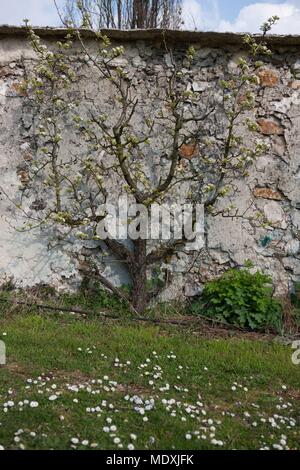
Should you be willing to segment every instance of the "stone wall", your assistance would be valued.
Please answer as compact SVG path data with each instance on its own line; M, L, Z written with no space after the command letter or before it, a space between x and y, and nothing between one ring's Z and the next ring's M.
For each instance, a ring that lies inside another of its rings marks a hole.
M300 277L300 37L285 37L272 37L274 56L260 72L260 88L255 117L259 126L261 138L270 145L267 153L259 158L246 181L236 183L240 188L236 205L242 210L252 205L265 215L269 222L267 226L255 227L247 220L216 217L207 219L207 247L199 252L187 275L187 255L182 253L171 259L173 281L163 297L168 298L181 295L191 296L199 292L204 281L217 275L230 267L242 265L247 258L273 277L277 295L285 294ZM77 286L80 280L76 265L64 247L49 247L48 235L37 230L24 233L16 230L23 218L13 204L28 182L28 166L32 157L32 145L34 117L28 108L20 85L28 68L35 59L23 29L2 27L0 31L0 116L1 122L0 145L0 185L3 191L0 197L0 273L2 282L12 276L18 286L28 286L45 283L61 289ZM137 83L143 89L143 76L156 76L162 68L167 67L171 58L165 49L165 40L176 54L181 54L190 44L196 49L195 60L189 82L195 92L213 91L216 84L228 69L236 67L237 58L243 53L241 36L232 34L212 33L168 32L163 37L160 31L145 31L123 32L113 31L108 34L116 44L125 46L125 54L118 65L135 71ZM105 271L117 283L126 282L126 275L122 267L108 261ZM39 34L49 43L64 35L64 30L42 29ZM92 77L88 77L85 86L87 100L95 95L96 86ZM97 97L105 107L105 94L98 90ZM78 245L78 252L83 247Z

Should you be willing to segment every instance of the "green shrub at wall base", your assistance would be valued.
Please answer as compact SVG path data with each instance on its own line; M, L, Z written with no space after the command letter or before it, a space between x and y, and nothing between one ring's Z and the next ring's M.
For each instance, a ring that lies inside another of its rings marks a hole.
M228 323L251 329L263 329L270 328L280 331L282 327L282 307L279 301L272 297L271 277L259 272L253 274L247 269L239 270L233 269L228 271L220 278L207 283L202 294L201 298L196 301L192 304L192 313L199 314L218 320L226 321Z
M291 299L292 303L296 308L300 308L300 283L296 283L294 287L294 291L291 295Z

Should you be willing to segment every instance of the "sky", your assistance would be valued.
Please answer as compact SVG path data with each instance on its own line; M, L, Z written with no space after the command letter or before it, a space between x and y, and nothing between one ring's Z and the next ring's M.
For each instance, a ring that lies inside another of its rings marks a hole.
M263 0L183 0L184 29L199 30L205 30L241 32L259 32L259 27L266 19L275 14L279 16L280 20L271 32L279 34L300 34L300 0ZM31 25L48 26L59 26L60 22L54 4L53 0L0 0L0 24L21 25L24 18L29 18ZM63 4L65 0L58 0L58 3Z

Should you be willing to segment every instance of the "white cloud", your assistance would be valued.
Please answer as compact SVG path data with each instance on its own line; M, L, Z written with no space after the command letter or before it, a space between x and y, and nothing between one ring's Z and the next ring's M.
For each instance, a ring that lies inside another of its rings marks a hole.
M198 28L200 24L202 16L202 9L200 5L197 1L198 0L185 0L183 3L183 14L184 28L193 30Z
M216 29L220 21L218 2L218 0L183 0L183 11L184 29L191 30L212 30Z
M31 25L59 25L59 20L55 8L53 0L0 0L0 24L21 25L24 18L29 18Z
M300 0L287 0L280 3L265 2L259 3L253 3L241 9L236 19L231 22L220 18L218 6L218 0L184 0L183 4L184 28L194 30L207 30L241 32L251 32L258 33L262 24L271 16L276 15L280 17L280 21L272 28L272 33L277 34L300 34Z
M277 34L300 34L300 0L292 0L288 2L278 4L270 3L255 3L241 9L237 18L232 22L221 20L217 28L219 31L248 32L259 32L259 29L263 22L271 16L276 15L280 17L280 21L272 29L272 33Z

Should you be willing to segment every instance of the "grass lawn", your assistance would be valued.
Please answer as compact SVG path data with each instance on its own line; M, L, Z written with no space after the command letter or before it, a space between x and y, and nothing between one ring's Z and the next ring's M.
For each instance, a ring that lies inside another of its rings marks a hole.
M92 318L88 320L75 315L65 314L40 315L29 309L21 314L0 316L0 338L5 341L7 348L7 366L0 368L0 448L9 449L164 449L256 449L265 448L300 449L300 366L293 365L291 360L292 348L272 342L249 340L240 337L229 339L206 339L176 327L138 326L124 320L120 323Z

